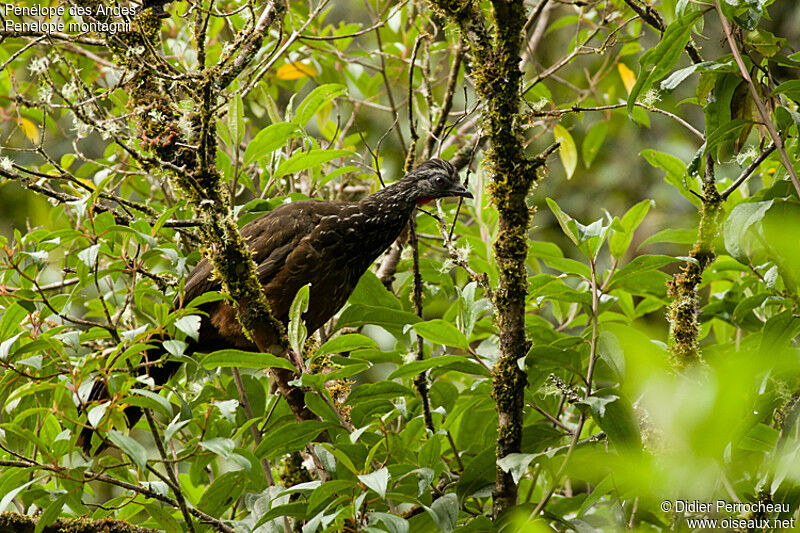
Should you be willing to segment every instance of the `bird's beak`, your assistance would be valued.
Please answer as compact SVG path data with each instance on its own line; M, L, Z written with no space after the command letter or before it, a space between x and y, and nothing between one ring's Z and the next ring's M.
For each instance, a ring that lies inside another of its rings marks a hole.
M451 196L457 196L466 198L470 199L474 199L473 195L465 186L460 183L455 183L447 193Z

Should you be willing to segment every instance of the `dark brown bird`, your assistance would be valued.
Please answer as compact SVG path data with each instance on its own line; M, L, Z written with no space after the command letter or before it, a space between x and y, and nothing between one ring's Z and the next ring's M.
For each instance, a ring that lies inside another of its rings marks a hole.
M164 10L164 6L172 2L174 0L143 0L140 7L137 11L137 14L147 9L152 9L152 12L155 17L161 19L169 18L170 14Z
M284 324L288 323L289 309L299 289L310 283L309 304L304 318L309 335L327 322L346 302L363 273L397 238L408 222L416 206L438 198L455 196L474 198L467 188L460 183L457 171L450 163L440 159L432 159L422 163L398 181L356 203L307 200L282 205L244 226L241 232L253 253L258 275L274 316ZM200 309L208 314L202 318L197 342L189 340L186 355L233 347L257 351L256 346L243 334L233 306L225 300L203 304ZM220 283L212 277L212 265L204 258L188 276L182 301L188 302L206 292L220 290ZM180 365L174 360L151 368L147 371L157 385L164 384ZM90 395L90 402L109 397L104 383L97 381ZM267 325L258 334L270 344L278 344L278 333ZM128 406L125 411L131 428L143 414L137 406ZM146 351L145 360L153 363L163 356L164 350L159 347ZM79 441L87 452L91 446L91 430L84 429ZM181 299L176 298L174 306L179 307Z

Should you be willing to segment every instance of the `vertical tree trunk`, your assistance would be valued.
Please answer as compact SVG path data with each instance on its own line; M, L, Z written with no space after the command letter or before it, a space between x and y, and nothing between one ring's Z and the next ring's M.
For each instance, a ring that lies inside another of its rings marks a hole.
M478 96L486 102L485 131L491 145L485 161L487 172L491 180L491 198L499 214L499 233L493 249L499 273L499 286L495 293L496 324L499 332L499 358L493 372L493 397L496 401L499 420L497 450L497 459L521 451L521 443L526 375L517 365L517 360L525 356L528 346L525 331L525 303L527 292L527 275L525 263L527 252L527 234L530 218L526 197L536 180L538 167L543 165L544 158L527 159L524 153L518 117L521 95L520 51L526 14L522 0L493 0L494 19L491 34L483 13L475 2L453 2L438 0L435 5L459 25L468 42L472 60L472 75ZM497 467L492 514L496 517L517 502L517 486L511 475Z

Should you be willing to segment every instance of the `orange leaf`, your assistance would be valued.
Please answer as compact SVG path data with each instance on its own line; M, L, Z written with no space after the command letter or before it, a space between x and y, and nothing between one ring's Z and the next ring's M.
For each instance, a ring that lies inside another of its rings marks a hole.
M623 63L618 63L617 67L621 78L624 85L629 94L635 83L636 79L635 74Z
M294 62L285 64L278 68L276 73L276 77L281 80L293 80L305 77L311 77L318 74L318 72L314 66L305 64L301 62Z
M38 129L36 125L30 120L26 118L22 117L18 119L18 123L21 128L26 136L32 143L37 144L40 138Z

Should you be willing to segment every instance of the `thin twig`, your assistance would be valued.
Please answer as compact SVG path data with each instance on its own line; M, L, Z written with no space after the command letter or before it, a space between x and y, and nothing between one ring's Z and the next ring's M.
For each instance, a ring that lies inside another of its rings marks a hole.
M450 259L470 276L470 278L479 284L490 301L494 302L494 292L492 288L487 274L475 272L469 264L467 259L458 250L451 239L450 233L445 222L445 214L441 205L441 201L437 200L436 204L439 216L435 217L439 223L438 226L441 234L444 240L444 245L448 252ZM454 219L453 225L456 224Z
M576 105L569 108L530 112L528 116L537 117L558 117L570 113L604 111L625 108L627 103L620 103L601 106L589 107L584 107ZM705 135L682 118L665 110L655 107L646 105L637 101L634 105L649 111L661 114L673 119L686 128L699 138L705 141Z
M744 169L737 179L721 194L722 200L726 200L728 196L738 188L742 183L748 179L757 168L776 148L775 143L770 143L759 155L756 159L753 160L748 167Z
M453 59L451 68L448 77L445 94L442 100L441 110L438 118L427 138L425 147L423 153L423 159L427 159L431 157L434 146L439 139L446 124L451 109L463 53L463 38L458 43L453 52Z
M772 139L775 144L784 166L798 195L800 195L800 182L793 165L786 152L784 144L780 135L777 131L752 79L744 63L733 36L730 24L724 15L718 0L714 0L714 5L720 18L726 38L737 65L743 78L747 84L752 98L756 106L763 123L769 132Z
M251 405L238 368L232 367L232 373L239 396L239 401L241 406L248 421L253 420L255 417ZM265 456L261 461L262 468L269 486L271 487L275 484L271 469L271 464ZM250 428L256 447L262 443L262 436L256 424L251 424Z
M176 495L176 499L187 526L190 533L194 533L194 525L188 510L187 504L182 492L179 482L171 465L165 463L165 468L168 478L168 483ZM146 418L159 454L164 461L168 461L167 454L162 441L161 435L149 409L142 410Z
M416 232L416 221L413 214L409 222L409 239L413 254L413 301L416 315L421 318L423 316L422 293L422 280L420 271L419 260L418 240ZM433 433L435 433L428 394L427 376L425 371L418 374L413 381L419 393L426 427ZM417 349L416 360L421 362L424 358L424 341L421 335L417 335Z
M551 422L571 434L573 430L569 428L564 424L548 412L537 405L532 403L528 404L535 410L541 414Z

